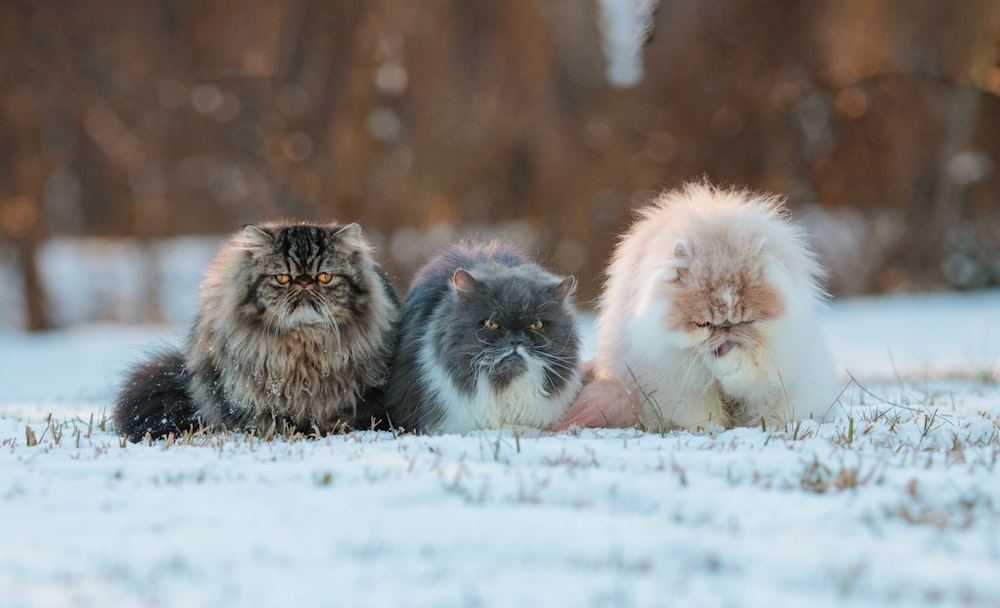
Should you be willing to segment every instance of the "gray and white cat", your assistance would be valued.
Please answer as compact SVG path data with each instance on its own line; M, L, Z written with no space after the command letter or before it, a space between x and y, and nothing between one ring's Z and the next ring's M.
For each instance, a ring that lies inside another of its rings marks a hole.
M386 393L386 402L391 424L407 430L441 433L458 433L490 428L545 428L561 420L582 386L579 368L579 338L575 310L571 300L576 278L555 276L523 254L497 241L487 244L461 244L439 253L417 273L403 306L400 346Z
M381 416L381 399L398 331L399 304L390 284L381 272L358 225L266 224L246 227L227 242L207 268L199 297L199 315L184 352L166 349L132 369L118 397L114 414L117 431L137 442L149 432L154 438L204 424L239 429L317 431L327 433L350 427L369 428L373 416Z

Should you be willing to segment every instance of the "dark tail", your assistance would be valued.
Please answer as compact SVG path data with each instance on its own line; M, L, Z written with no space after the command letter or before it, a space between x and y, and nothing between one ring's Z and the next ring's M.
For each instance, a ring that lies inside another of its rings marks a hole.
M355 415L348 428L355 431L378 430L387 431L393 430L392 422L389 418L384 403L384 388L369 387L362 395L358 402Z
M153 358L137 365L130 370L116 401L114 415L114 420L117 432L124 435L132 442L140 441L149 433L155 440L172 432L179 433L198 426L196 412L188 391L189 377L184 365L184 356L179 350L171 349L156 353Z

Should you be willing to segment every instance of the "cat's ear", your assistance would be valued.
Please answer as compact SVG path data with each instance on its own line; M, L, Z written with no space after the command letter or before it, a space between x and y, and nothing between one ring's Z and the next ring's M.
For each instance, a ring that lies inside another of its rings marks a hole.
M274 246L274 237L267 229L253 224L248 224L243 227L243 236L248 246L255 249L260 248L269 248Z
M675 281L685 281L689 275L689 267L692 256L691 246L685 241L681 239L675 242L673 253L673 258L671 261L670 266L673 271Z
M577 285L577 279L572 275L567 277L551 288L553 295L557 300L562 301L575 292Z
M685 261L685 266L692 256L691 249L687 242L682 239L675 242L673 255L675 260L681 261L681 260Z
M452 285L456 292L462 300L468 299L475 290L478 281L465 269L459 268L454 273L452 279Z
M366 249L366 245L362 233L361 225L355 222L343 226L331 225L330 228L333 232L333 238L338 241L347 248L354 250Z

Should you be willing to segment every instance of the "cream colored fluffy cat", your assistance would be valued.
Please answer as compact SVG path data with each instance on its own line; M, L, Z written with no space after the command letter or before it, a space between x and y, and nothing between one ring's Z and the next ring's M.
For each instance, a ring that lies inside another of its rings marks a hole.
M817 310L826 296L818 282L821 270L801 231L787 220L777 198L697 183L658 196L621 240L613 256L604 293L599 302L598 331L593 381L586 387L561 426L623 427L639 424L651 429L694 428L713 423L727 427L781 424L792 419L825 417L838 395L832 359L817 323Z

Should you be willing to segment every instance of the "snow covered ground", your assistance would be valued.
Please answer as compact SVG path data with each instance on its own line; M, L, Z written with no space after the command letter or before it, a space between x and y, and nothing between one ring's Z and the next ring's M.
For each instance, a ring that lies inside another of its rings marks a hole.
M0 332L0 606L803 606L1000 606L1000 291L835 301L823 318L840 368L859 381L848 386L833 422L771 430L739 429L716 434L679 432L662 435L612 429L527 437L501 431L432 438L361 433L312 441L254 442L243 437L197 439L190 445L123 445L108 425L101 429L123 368L158 340L180 341L183 330L91 325L38 336Z

